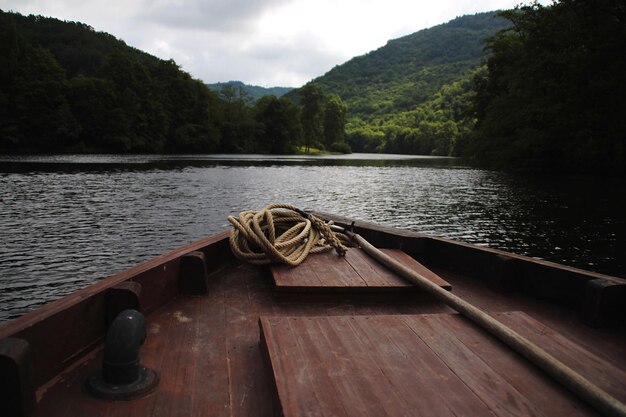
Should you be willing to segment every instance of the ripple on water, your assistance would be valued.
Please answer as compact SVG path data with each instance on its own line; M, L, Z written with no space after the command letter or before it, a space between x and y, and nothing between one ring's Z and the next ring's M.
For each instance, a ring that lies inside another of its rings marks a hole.
M382 164L379 159L370 164L341 160L315 165L308 160L280 159L262 165L262 157L246 158L247 166L235 157L223 164L214 158L206 166L195 161L186 165L178 158L173 169L148 166L151 159L111 157L112 164L127 163L112 169L88 169L90 162L104 162L96 157L79 157L80 166L69 169L50 169L31 172L12 170L0 174L0 233L3 243L0 247L0 320L18 316L32 308L70 293L97 280L172 249L229 227L226 216L247 209L258 209L269 202L287 202L304 208L320 210L543 258L614 274L625 274L624 253L626 238L624 217L616 203L625 190L619 182L569 179L551 181L522 179L499 173L466 168L446 160L419 160L412 166L402 159Z

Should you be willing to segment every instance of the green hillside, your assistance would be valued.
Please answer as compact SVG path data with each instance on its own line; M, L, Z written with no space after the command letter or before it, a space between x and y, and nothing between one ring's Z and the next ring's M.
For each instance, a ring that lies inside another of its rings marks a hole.
M0 153L208 153L217 152L240 153L293 153L302 143L300 108L288 100L270 96L259 100L252 106L240 97L225 97L212 91L201 81L194 79L172 60L162 60L130 46L109 34L96 31L85 23L63 21L47 17L0 11Z
M96 31L86 24L33 15L0 12L0 113L0 152L150 152L211 151L218 148L220 140L219 118L211 116L221 113L219 98L200 83L181 70L174 61L164 61L127 45L122 41L106 33Z
M407 36L389 41L386 45L365 55L354 58L342 65L334 68L326 74L313 81L325 89L338 94L348 104L350 115L356 115L368 119L400 110L407 110L427 100L443 85L457 80L467 71L477 66L483 57L484 40L498 31L508 26L508 22L492 13L484 13L475 15L459 17L447 23L423 30Z
M312 81L320 86L325 92L338 94L348 107L348 139L353 150L413 153L458 154L460 150L455 141L467 141L458 131L468 132L467 121L461 120L464 105L469 105L471 85L470 78L483 60L485 39L510 25L508 21L491 12L460 17L446 23L400 38L391 40L384 46L365 55L354 58ZM458 100L450 95L455 91L462 99L464 103L456 103L456 110L450 110L442 100ZM438 138L444 138L452 143L436 145ZM420 143L414 143L419 136Z
M278 97L282 96L294 89L290 87L264 87L246 84L240 81L229 81L227 82L222 82L207 84L207 87L214 91L219 93L232 94L239 96L243 95L249 98L251 102L255 102L263 97L272 95Z

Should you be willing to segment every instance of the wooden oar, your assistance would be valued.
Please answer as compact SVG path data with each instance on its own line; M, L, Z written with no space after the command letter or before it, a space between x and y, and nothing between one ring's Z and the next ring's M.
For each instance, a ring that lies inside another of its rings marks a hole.
M513 330L478 308L457 296L433 283L417 272L408 268L372 245L360 235L344 229L340 230L347 235L370 256L382 264L446 304L477 324L517 352L525 357L599 412L605 415L626 417L626 405L538 346ZM333 224L332 228L343 229Z

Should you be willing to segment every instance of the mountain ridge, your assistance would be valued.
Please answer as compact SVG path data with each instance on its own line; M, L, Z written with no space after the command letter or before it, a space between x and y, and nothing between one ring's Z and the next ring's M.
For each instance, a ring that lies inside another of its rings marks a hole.
M206 83L207 87L218 93L222 92L224 88L232 87L238 91L241 87L244 92L250 96L254 102L263 97L271 95L278 97L281 97L295 88L289 87L282 87L278 86L272 87L266 87L255 85L247 84L241 81L235 80L225 82Z
M394 108L408 109L422 103L444 85L458 80L468 71L478 66L483 58L484 39L511 25L493 11L458 17L450 21L398 38L390 40L383 46L360 56L355 57L335 67L323 75L312 80L326 91L338 94L348 105L349 116L381 113ZM384 94L388 96L387 101L383 101L383 106L374 106L362 100L372 94Z
M387 42L384 46L353 58L311 81L326 93L338 95L347 106L347 141L355 151L410 153L445 155L459 155L473 128L473 122L465 117L472 98L472 79L484 61L484 48L486 39L509 27L511 23L493 11L458 17L452 20ZM297 100L297 89L286 95Z

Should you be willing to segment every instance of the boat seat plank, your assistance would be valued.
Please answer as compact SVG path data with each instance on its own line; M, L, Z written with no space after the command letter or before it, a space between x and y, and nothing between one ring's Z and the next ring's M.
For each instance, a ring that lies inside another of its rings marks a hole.
M347 252L345 257L340 257L334 252L310 255L304 262L297 267L292 267L284 265L273 265L271 269L276 289L280 291L287 291L328 290L334 291L359 290L371 291L390 290L415 290L414 285L383 266L369 256L359 248L351 248ZM439 276L399 249L383 249L384 252L393 257L404 265L417 271L436 284L451 291L451 285Z
M566 415L570 416L595 415L592 410L526 360L458 314L436 314L432 315L400 315L305 317L261 317L259 321L261 332L261 345L275 385L279 414L291 417L310 415L381 416L413 415L534 416ZM613 373L610 365L553 331L540 332L546 327L522 312L494 314L513 324L522 334L530 336L535 333L544 338L543 343L557 345L560 352L553 352L570 367L585 362L590 364L579 371L593 382L608 389L608 384L616 384L612 391L623 390L620 373ZM602 376L602 372L611 373L610 377Z

